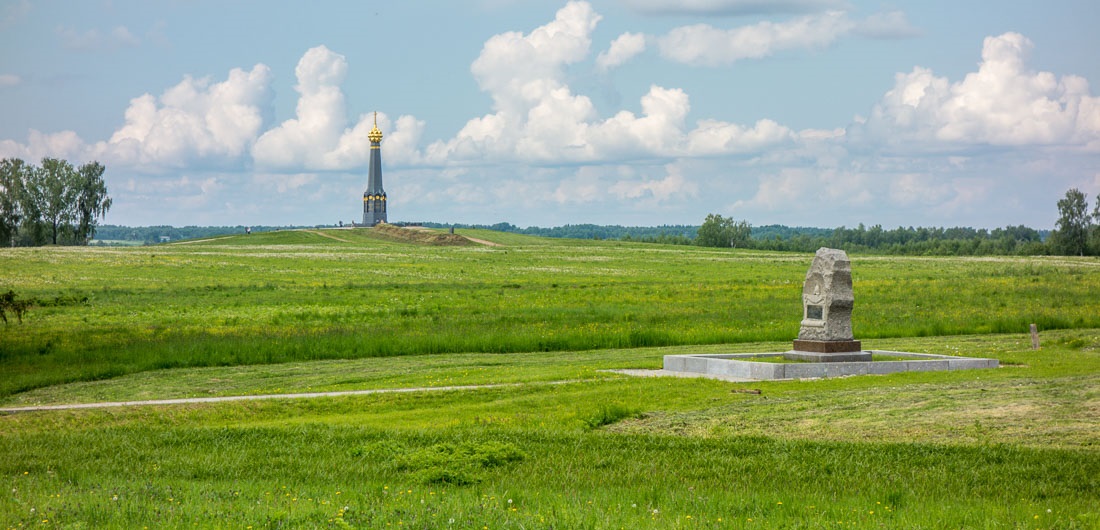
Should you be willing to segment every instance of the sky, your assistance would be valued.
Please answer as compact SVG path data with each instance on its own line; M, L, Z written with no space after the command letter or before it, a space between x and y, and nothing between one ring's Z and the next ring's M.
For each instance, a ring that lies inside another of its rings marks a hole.
M0 0L0 156L37 163L44 157L103 162L112 206L103 223L127 225L314 225L361 220L369 154L367 135L377 116L390 221L555 226L586 223L637 226L700 224L710 212L753 224L826 227L872 225L1054 228L1058 201L1071 187L1100 196L1100 67L1100 3L1093 0L1005 1L711 0L453 0L272 2L256 0Z

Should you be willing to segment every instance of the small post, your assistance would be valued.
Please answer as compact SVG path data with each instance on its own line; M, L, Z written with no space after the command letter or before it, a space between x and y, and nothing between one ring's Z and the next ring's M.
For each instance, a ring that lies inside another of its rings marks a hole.
M1030 326L1030 331L1032 347L1033 350L1040 350L1040 341L1036 323L1035 325L1033 322Z

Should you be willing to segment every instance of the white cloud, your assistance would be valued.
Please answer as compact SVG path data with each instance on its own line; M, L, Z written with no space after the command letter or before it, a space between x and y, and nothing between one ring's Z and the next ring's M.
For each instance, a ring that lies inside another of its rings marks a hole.
M182 82L164 92L159 98L146 94L132 100L125 114L125 124L106 142L99 142L93 148L94 156L125 165L151 168L162 167L186 167L211 163L215 165L238 163L262 128L264 109L270 105L271 72L267 66L258 64L248 71L237 68L230 71L226 81L214 83L208 78L196 79L186 75Z
M908 23L905 13L898 11L874 14L863 20L853 20L847 11L832 10L803 16L782 22L762 21L755 24L726 29L717 28L708 24L699 24L676 27L657 39L660 54L667 59L681 63L698 66L722 66L746 59L760 59L782 51L796 49L821 49L829 46L839 39L853 34L871 38L904 38L919 35L919 31Z
M915 37L921 34L920 30L910 24L905 13L901 11L890 11L881 13L876 13L857 23L853 31L858 34L866 37L883 39L896 38L906 38Z
M28 161L36 161L44 157L67 158L81 159L88 148L75 132L69 131L48 134L35 130L30 130L28 136L27 143L23 144L10 140L0 141L0 158L18 158Z
M896 222L905 224L990 223L987 219L1015 219L1045 187L1100 189L1094 154L1100 150L1100 106L1083 78L1032 71L1025 60L1032 43L1016 33L987 38L978 69L960 80L950 80L922 67L900 74L869 115L844 128L793 130L769 118L739 125L698 115L686 90L654 84L629 108L598 109L594 101L570 85L571 71L591 64L606 71L626 63L662 41L639 33L622 33L598 56L591 47L600 17L587 2L574 1L557 12L554 19L527 32L508 32L489 38L469 71L493 105L452 136L421 147L425 123L413 117L379 114L387 188L393 199L394 219L557 224L591 222L658 224L699 221L690 211L730 211L755 223L780 222L826 226ZM264 65L234 70L223 80L185 78L159 96L146 94L131 100L123 125L106 141L85 144L74 132L44 133L32 130L24 143L0 140L0 157L98 159L110 167L110 179L134 178L124 184L111 180L118 215L150 222L264 222L313 222L317 211L334 213L325 222L354 219L365 176L359 171L369 159L368 131L374 126L375 113L351 114L342 86L350 66L344 57L322 46L306 51L297 64L297 104L295 117L270 125L272 73ZM791 49L820 48L848 36L903 37L915 32L900 11L855 20L850 13L823 11L821 2L807 17L730 29L696 26L685 28L682 62L716 65ZM700 2L683 4L692 9L746 8L747 2ZM829 204L828 213L807 214L804 204ZM22 82L10 74L0 77L0 86ZM185 178L166 168L189 168Z
M837 169L816 167L783 167L772 173L766 173L759 177L758 187L753 197L746 200L736 200L731 209L743 214L757 214L778 211L799 207L809 207L821 220L814 226L830 226L838 215L829 209L864 207L873 201L882 184L874 182L870 175L855 168ZM828 208L813 208L814 204L819 205L826 204Z
M451 140L434 142L425 149L425 160L436 164L514 162L549 164L568 162L612 162L634 157L672 158L748 152L788 140L791 132L769 120L762 120L750 128L713 120L701 120L693 130L685 122L690 109L690 98L683 90L653 85L640 101L641 116L624 109L605 119L599 119L594 104L587 96L575 94L566 82L564 68L588 57L591 35L600 18L587 2L571 2L557 12L555 20L526 34L511 32L489 38L471 69L483 90L492 95L495 113L472 119ZM601 56L607 65L627 56L631 44L624 44ZM616 42L631 42L635 37L620 37Z
M70 26L60 26L55 29L56 34L61 38L62 45L68 49L86 51L95 51L112 50L120 48L133 47L140 45L140 39L124 26L117 26L106 33L94 28L82 32Z
M951 191L951 185L934 182L932 178L926 175L918 174L904 174L894 179L889 188L889 197L894 203L905 206L922 205L931 205L942 203L949 195Z
M758 121L751 129L734 124L713 120L701 120L696 129L689 133L687 152L698 155L735 154L760 151L765 148L776 146L794 139L794 135L788 128L768 119Z
M148 93L133 99L125 112L125 123L106 141L87 144L72 131L49 134L31 130L26 144L9 141L0 142L0 155L34 160L45 156L62 157L77 160L99 160L110 166L118 166L156 173L168 168L194 168L242 165L248 149L263 126L263 115L270 106L271 92L270 88L271 74L267 66L258 63L249 71L233 68L224 81L213 83L210 78L196 79L188 75L178 84L168 89L158 98Z
M980 67L961 81L953 83L925 68L917 67L907 74L897 74L895 85L874 108L866 123L852 125L853 136L861 140L889 143L912 148L915 140L919 146L950 149L954 146L982 144L998 146L1051 145L1073 146L1095 150L1100 149L1100 99L1091 95L1087 80L1076 76L1064 76L1059 79L1052 73L1031 71L1026 66L1026 57L1032 46L1032 42L1020 34L1008 33L985 39Z
M363 166L369 161L370 145L367 135L374 125L374 114L362 114L354 126L348 128L345 99L341 86L345 79L348 67L345 57L330 50L323 45L307 50L300 60L295 70L298 82L295 88L300 94L296 111L296 118L287 120L259 137L252 148L252 155L257 165L264 168L284 170L340 170ZM385 114L378 113L378 126L386 133L383 140L389 160L409 164L420 158L415 149L425 123L410 116L402 116L393 124Z
M675 15L735 15L815 12L831 8L843 7L845 2L838 0L621 0L630 8L646 14Z
M613 41L611 43L608 50L602 52L597 56L596 65L600 70L605 71L618 67L644 51L646 47L646 38L644 34L627 32L621 35Z
M578 62L587 56L591 40L591 32L601 18L587 2L571 1L557 12L555 20L534 30L528 36L518 32L509 32L493 36L484 45L481 53L471 66L471 71L481 88L493 95L495 107L509 112L528 107L527 102L559 87L564 66ZM555 83L543 84L543 80L551 80Z
M225 81L214 83L208 78L196 79L188 75L178 84L168 89L158 98L148 93L133 99L125 112L125 123L106 141L87 144L73 131L46 134L31 130L26 145L8 140L0 142L0 155L34 160L47 156L83 160L100 160L106 164L156 172L169 168L239 165L263 125L263 114L270 105L271 72L266 65L258 64L249 71L234 69L230 71Z
M606 199L607 185L603 178L605 176L606 168L591 166L586 166L577 169L575 174L561 179L559 184L552 194L552 199L559 204L570 203L577 203L581 204L598 202Z
M667 59L691 65L708 66L722 66L744 59L766 57L783 50L804 48L809 49L825 47L852 30L856 26L843 11L830 11L825 13L800 17L790 21L777 23L768 21L726 30L704 24L676 27L658 40L661 55Z
M667 174L661 178L634 180L619 180L609 188L610 193L620 199L626 199L633 200L646 199L656 202L662 202L677 196L690 197L697 197L699 190L698 185L694 182L685 177L680 167L670 163L665 167Z
M22 83L22 79L20 76L13 74L0 74L0 87L7 87L16 86Z

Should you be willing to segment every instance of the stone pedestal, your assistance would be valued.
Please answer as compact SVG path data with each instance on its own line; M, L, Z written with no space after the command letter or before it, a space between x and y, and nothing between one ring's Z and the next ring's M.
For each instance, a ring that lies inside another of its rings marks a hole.
M793 348L795 351L816 353L839 353L858 352L862 350L860 341L854 340L809 340L797 339L793 341Z
M849 350L845 349L840 349L833 351L804 351L800 348L812 347L805 344L798 344L808 342L795 340L795 350L787 352L783 354L784 359L796 361L811 362L868 362L872 360L872 353L861 350L859 341L849 341L855 344L854 349ZM829 349L828 346L822 349ZM849 345L847 347L853 347Z

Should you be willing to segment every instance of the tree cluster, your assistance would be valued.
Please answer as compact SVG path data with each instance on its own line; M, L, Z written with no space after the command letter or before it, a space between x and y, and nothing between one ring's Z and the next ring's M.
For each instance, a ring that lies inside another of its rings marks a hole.
M698 229L695 244L708 247L735 248L749 246L752 232L751 227L747 221L735 221L732 217L728 218L713 213L707 215L703 223Z
M0 159L0 244L7 246L34 246L46 244L86 245L95 232L97 221L107 213L112 204L102 177L105 167L95 161L76 167L64 160L44 158L40 166L29 165L19 159Z
M1079 256L1092 255L1100 255L1100 196L1091 214L1088 211L1087 195L1074 187L1066 192L1066 196L1057 203L1060 215L1056 229L1051 235L1050 242L1054 254Z

